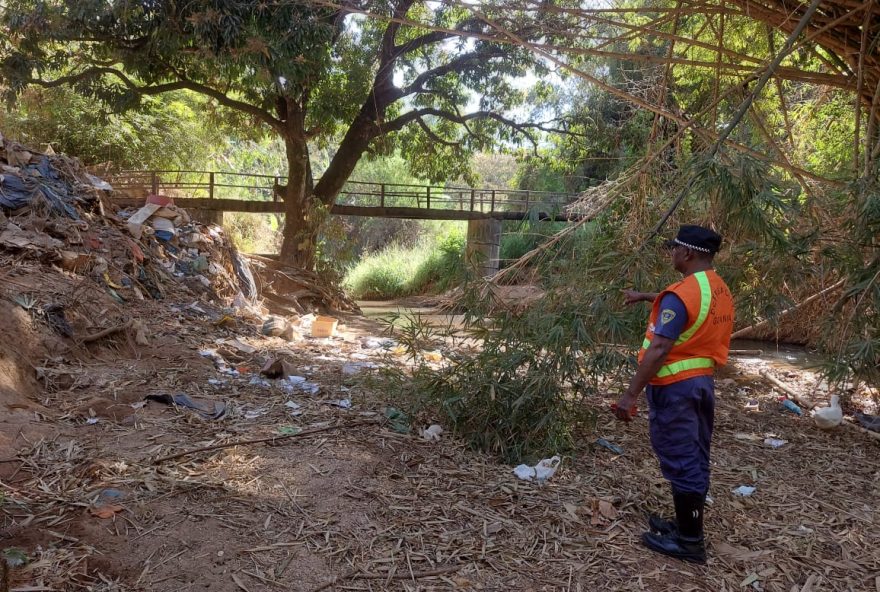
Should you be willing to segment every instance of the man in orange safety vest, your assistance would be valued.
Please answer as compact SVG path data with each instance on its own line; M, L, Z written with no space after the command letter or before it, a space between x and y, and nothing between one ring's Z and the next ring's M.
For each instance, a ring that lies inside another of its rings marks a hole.
M621 420L628 421L639 394L645 388L648 402L650 439L664 477L671 482L676 519L672 522L653 515L649 517L650 530L641 537L647 547L662 554L702 564L706 558L703 531L703 512L709 484L710 446L714 421L714 368L727 362L734 312L733 301L729 289L713 268L713 258L720 248L722 237L709 228L685 224L674 239L664 244L670 251L673 267L685 277L658 294L625 290L626 304L645 301L653 303L647 331L638 359L639 366L628 387L617 403L614 414Z

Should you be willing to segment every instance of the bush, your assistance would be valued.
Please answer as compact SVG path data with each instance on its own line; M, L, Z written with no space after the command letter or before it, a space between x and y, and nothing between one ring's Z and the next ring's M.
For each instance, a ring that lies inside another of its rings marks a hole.
M409 295L441 292L462 281L466 272L464 258L465 238L459 229L451 229L445 235L431 234L424 237L413 247L407 247L396 243L363 258L345 277L344 285L354 298L380 300L400 297Z

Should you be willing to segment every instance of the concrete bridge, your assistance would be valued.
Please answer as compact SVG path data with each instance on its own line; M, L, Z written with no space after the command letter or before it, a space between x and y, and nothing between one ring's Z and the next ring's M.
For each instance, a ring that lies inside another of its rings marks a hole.
M455 220L468 221L468 254L471 261L478 261L483 275L490 275L498 270L498 263L502 221L531 219L544 220L572 220L566 207L576 199L576 194L533 191L350 181L344 187L330 211L335 215L436 220ZM223 224L223 212L266 213L284 213L281 191L286 183L285 177L217 171L150 170L146 171L119 171L105 176L117 192L113 202L126 206L142 205L144 196L151 194L173 197L176 204L191 211L202 221Z

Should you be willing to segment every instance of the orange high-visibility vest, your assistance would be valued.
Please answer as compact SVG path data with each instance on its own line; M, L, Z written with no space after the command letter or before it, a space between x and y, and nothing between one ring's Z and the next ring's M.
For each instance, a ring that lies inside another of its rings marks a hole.
M734 310L732 296L727 286L714 270L695 273L668 287L658 295L654 302L645 338L638 357L640 363L654 336L654 331L660 310L660 304L664 295L668 293L675 293L684 304L688 315L688 324L673 346L658 373L649 382L653 385L665 385L702 375L713 375L715 365L724 365L727 361L734 318Z

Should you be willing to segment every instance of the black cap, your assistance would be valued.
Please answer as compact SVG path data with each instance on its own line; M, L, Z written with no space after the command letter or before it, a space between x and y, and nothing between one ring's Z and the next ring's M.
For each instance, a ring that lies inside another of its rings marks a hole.
M679 229L678 233L675 239L665 241L664 246L669 248L679 245L696 250L695 251L712 254L717 253L720 249L722 241L722 236L710 229L695 225L682 225Z

